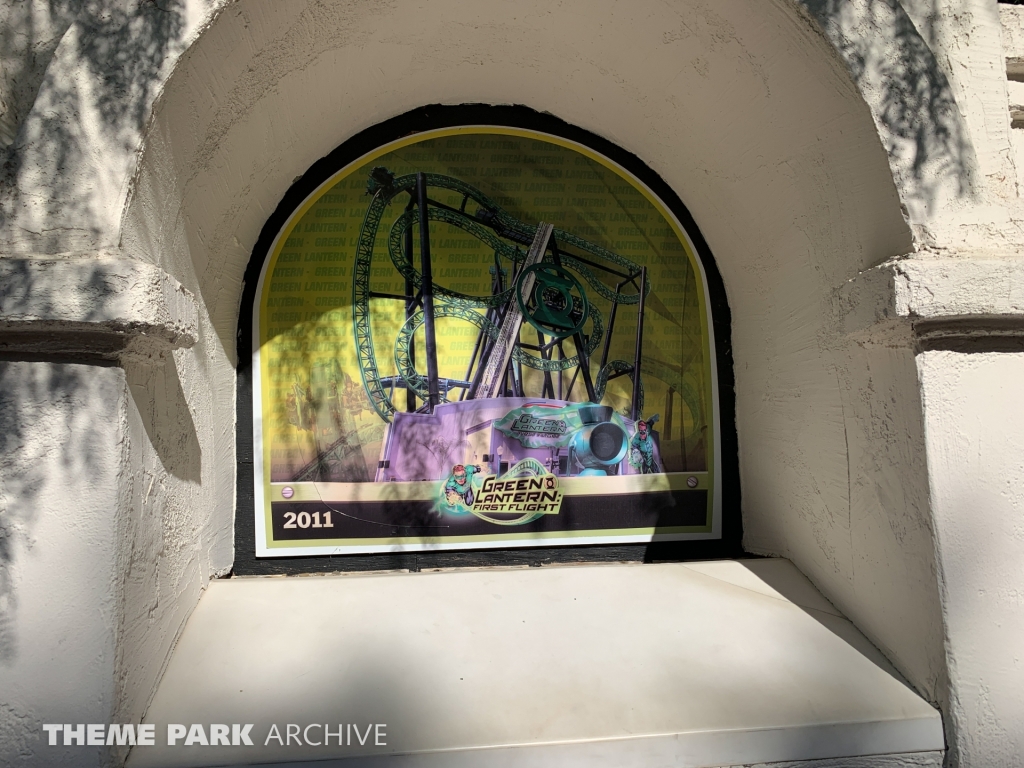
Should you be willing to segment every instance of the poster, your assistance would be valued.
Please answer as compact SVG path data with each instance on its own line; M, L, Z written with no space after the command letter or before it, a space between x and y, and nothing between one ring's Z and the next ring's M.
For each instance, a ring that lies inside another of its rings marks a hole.
M660 541L720 537L717 381L705 275L690 240L673 213L629 172L586 147L559 137L516 128L469 126L425 132L388 144L337 171L292 213L272 244L261 274L253 310L253 382L257 556L279 556Z

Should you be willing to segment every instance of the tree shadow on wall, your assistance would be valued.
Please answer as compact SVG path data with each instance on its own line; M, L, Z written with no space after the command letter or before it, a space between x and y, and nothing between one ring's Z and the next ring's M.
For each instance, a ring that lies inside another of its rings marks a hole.
M813 17L846 64L865 101L871 109L900 188L904 204L921 214L934 211L944 198L970 196L977 161L950 84L927 41L935 39L934 26L939 10L932 0L931 11L921 18L926 27L920 31L898 0L797 0Z
M139 416L162 470L189 483L201 482L201 449L174 357L164 352L138 363L121 358L127 338L123 323L109 322L119 316L116 304L125 288L125 275L105 269L100 259L67 260L75 268L76 298L88 297L88 305L74 311L82 320L47 334L38 327L24 331L3 329L0 339L0 665L16 657L16 557L27 557L32 547L64 546L40 538L36 528L42 516L63 516L70 529L81 524L84 514L123 515L124 509L63 508L65 503L83 502L93 488L111 476L111 451L117 452L118 426L109 422L110 406L123 396L123 379L100 374L102 369L129 362L128 378ZM51 261L32 259L0 259L0 316L58 318L68 313L60 303L69 299L61 272L57 283L49 280ZM130 471L118 477L118 482L135 488L140 482Z
M108 395L90 374L92 367L77 365L41 365L37 363L0 360L0 664L12 662L17 654L15 611L17 607L13 569L16 551L32 544L32 528L41 515L66 512L46 507L46 485L62 482L70 487L88 487L90 479L100 474L99 457L109 455L109 447L97 444L102 438L92 430L76 428L77 411L91 398Z
M185 27L184 0L135 0L124 4L99 0L25 0L8 4L0 16L0 230L18 225L18 237L33 240L36 251L54 253L83 248L83 238L98 236L103 230L99 209L104 192L119 192L126 179L113 179L119 189L105 189L101 179L80 177L88 166L88 155L115 147L122 155L136 148L174 50L181 45ZM31 221L20 218L26 197L44 201ZM66 226L47 229L45 223L53 216L57 223L74 222L73 232Z

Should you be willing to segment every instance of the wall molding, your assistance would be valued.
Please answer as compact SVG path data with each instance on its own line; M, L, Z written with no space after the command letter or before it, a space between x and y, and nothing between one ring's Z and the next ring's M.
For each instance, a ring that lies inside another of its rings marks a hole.
M160 267L109 252L52 256L0 257L0 354L45 357L121 360L126 354L147 357L160 356L172 350L192 347L198 339L198 308L194 296Z
M844 332L859 343L899 347L914 346L920 349L949 348L981 351L991 346L1002 351L1024 351L1024 259L974 258L963 256L955 258L907 258L888 262L863 272L843 285L837 292L837 303Z

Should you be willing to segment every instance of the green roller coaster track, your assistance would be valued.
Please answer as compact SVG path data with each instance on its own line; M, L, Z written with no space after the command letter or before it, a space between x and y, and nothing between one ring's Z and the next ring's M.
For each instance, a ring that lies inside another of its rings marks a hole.
M417 182L416 173L397 177L381 166L371 171L368 192L373 195L362 221L353 271L353 321L356 352L364 388L374 410L386 423L391 421L396 409L388 390L393 391L395 377L383 377L378 366L372 330L370 276L378 230L388 205L400 194L413 192ZM479 190L453 177L428 172L425 176L427 186L447 190L463 195L461 210L427 205L427 218L459 228L492 248L499 268L503 260L514 267L526 259L526 252L502 237L529 244L538 228L513 218ZM480 311L503 307L512 297L513 287L489 296L473 296L433 283L434 318L454 318L473 324L491 340L496 339L500 329ZM427 380L412 363L411 346L414 335L425 319L421 310L409 317L398 332L393 354L398 373L407 388L424 400L427 395ZM402 248L408 230L418 224L418 210L408 209L395 219L388 236L388 252L395 269L417 290L422 288L422 276L406 258ZM702 412L701 399L677 369L663 362L642 360L640 375L658 378L677 391L695 417ZM578 273L596 293L614 304L638 304L641 293L624 294L610 288L582 259L563 252L560 263ZM639 270L638 264L569 232L555 228L554 237L560 246L571 246L633 275ZM512 358L521 365L548 372L567 370L577 365L578 356L557 360L533 356L516 346ZM602 367L595 381L595 396L601 401L609 379L621 375L635 376L632 363L614 359ZM604 335L603 317L592 307L592 331L585 340L585 353L589 360ZM453 386L468 386L468 382L444 379L440 384L444 398ZM482 209L475 217L464 211L470 200ZM641 411L643 406L643 384L639 386ZM650 290L649 278L642 287L646 295ZM481 212L487 217L482 223Z

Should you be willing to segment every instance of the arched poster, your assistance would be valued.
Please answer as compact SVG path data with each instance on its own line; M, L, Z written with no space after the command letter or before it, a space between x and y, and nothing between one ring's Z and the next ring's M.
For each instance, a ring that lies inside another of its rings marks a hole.
M587 147L554 135L512 127L466 126L422 132L382 146L338 170L295 209L273 241L261 272L252 313L256 553L258 557L633 542L720 538L721 520L717 382L706 275L687 233L669 208L628 171Z

